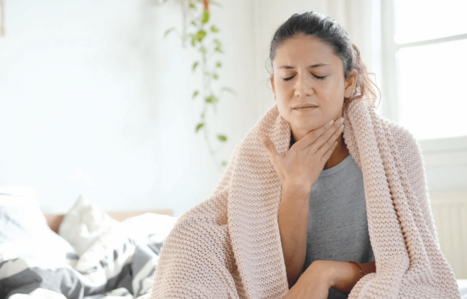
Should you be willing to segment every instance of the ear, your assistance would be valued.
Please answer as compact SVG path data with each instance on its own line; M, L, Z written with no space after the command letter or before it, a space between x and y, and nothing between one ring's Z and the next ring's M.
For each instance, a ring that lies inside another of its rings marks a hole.
M275 88L274 81L274 76L272 73L270 76L270 81L274 95L274 98L276 98Z
M349 77L347 80L347 84L345 88L344 95L345 98L349 98L351 96L355 89L357 81L357 74L358 74L356 69L352 69L351 73L350 71Z

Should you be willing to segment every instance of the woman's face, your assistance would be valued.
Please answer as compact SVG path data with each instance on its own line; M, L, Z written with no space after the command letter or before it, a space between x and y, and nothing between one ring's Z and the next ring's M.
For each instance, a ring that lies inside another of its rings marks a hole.
M356 82L356 70L352 70L349 80L345 80L342 60L334 54L331 47L314 36L300 34L287 39L284 43L277 47L273 64L273 75L271 75L271 83L280 115L290 124L296 142L310 131L322 126L331 120L342 116L344 97L348 98L354 89Z

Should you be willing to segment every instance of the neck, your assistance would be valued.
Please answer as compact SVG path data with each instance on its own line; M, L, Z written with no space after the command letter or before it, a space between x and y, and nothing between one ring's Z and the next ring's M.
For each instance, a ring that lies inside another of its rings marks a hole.
M324 170L331 168L337 165L350 155L350 153L344 141L343 137L343 133L342 132L338 139L338 144L331 155L329 159L326 163L323 169Z
M348 157L350 153L344 141L343 137L343 133L337 138L338 144L336 147L328 160L325 164L323 170L325 170L333 167L337 165L341 162L347 157ZM300 139L296 139L296 134L295 135L292 131L292 137L295 142L299 140Z

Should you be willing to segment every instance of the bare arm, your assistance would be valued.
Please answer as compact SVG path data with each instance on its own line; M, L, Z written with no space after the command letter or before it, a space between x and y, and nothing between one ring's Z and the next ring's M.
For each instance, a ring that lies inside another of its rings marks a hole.
M286 295L283 299L296 298L328 298L329 290L331 287L339 291L349 294L353 288L360 279L360 270L357 266L347 262L324 260L317 260L310 265L299 278L295 284ZM376 272L375 262L370 262L366 263L360 263L365 273L369 273Z
M331 279L331 287L337 290L348 294L360 279L360 272L359 268L355 265L345 262L334 262L331 264L333 268ZM365 273L369 274L370 273L376 272L376 266L374 261L372 262L360 263Z
M295 283L301 274L304 263L306 252L307 226L309 211L309 198L312 187L317 180L325 164L336 147L338 138L343 130L343 117L336 122L332 121L319 128L308 133L294 144L286 154L279 154L270 138L266 136L261 136L261 141L266 149L274 168L282 183L282 192L278 215L278 220L286 270L289 288Z
M290 289L295 283L301 274L305 262L306 248L307 232L309 212L309 197L297 199L287 195L286 192L283 192L279 208L278 218L281 240L286 267L288 284Z

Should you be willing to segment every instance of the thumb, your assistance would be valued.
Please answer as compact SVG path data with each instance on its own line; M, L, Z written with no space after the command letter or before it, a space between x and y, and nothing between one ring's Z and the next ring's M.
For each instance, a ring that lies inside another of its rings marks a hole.
M264 135L260 135L259 138L263 146L266 150L267 151L269 156L272 163L275 163L279 155L276 149L274 144L270 138L268 136Z

